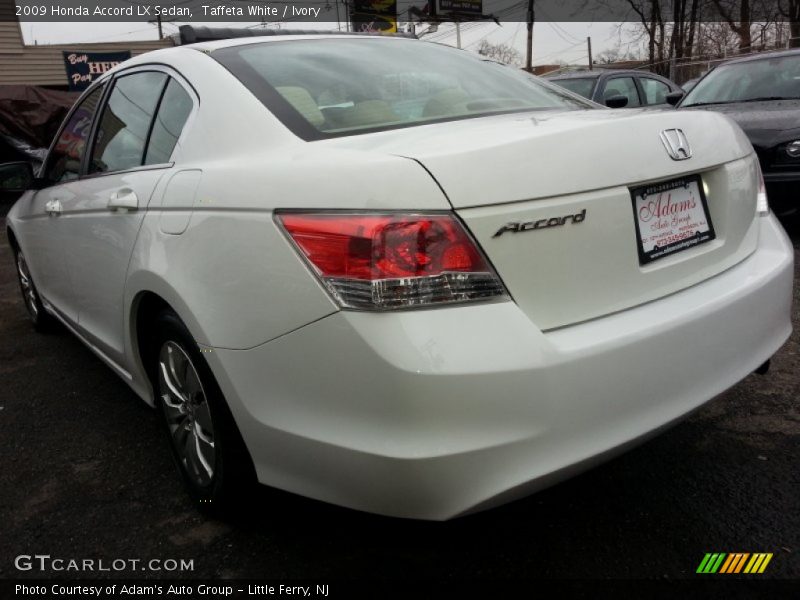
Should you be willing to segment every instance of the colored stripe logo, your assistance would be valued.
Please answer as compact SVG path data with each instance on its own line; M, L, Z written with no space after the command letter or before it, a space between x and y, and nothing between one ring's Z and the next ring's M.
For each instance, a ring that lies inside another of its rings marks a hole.
M699 574L759 574L764 573L767 566L773 557L773 553L706 553L696 571Z

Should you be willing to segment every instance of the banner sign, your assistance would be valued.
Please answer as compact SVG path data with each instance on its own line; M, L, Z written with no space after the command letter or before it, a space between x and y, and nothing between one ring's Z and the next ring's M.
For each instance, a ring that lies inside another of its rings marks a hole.
M454 13L466 15L481 15L483 10L482 0L439 0L439 13L441 17L449 13Z
M70 51L64 51L63 55L70 91L83 91L98 77L115 66L131 57L130 51L105 53Z
M370 32L393 33L397 32L397 0L352 0L351 7L351 21L354 31L361 32Z

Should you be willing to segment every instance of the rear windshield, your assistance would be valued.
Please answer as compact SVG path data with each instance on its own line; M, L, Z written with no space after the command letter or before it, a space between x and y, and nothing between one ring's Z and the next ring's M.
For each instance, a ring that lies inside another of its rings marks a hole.
M584 109L591 106L514 68L482 60L476 55L444 46L411 40L371 38L329 38L259 43L216 50L211 55L233 73L288 127L303 139L314 139L424 124L437 121L469 118L499 113L561 109Z
M569 78L571 79L550 80L558 85L563 87L586 98L591 98L597 78Z

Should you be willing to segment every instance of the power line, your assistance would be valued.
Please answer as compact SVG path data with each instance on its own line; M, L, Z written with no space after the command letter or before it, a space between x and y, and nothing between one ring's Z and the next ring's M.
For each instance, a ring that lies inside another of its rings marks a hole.
M517 22L517 25L511 42L511 46L514 47L519 30L522 24L522 22Z
M465 49L471 47L480 42L493 33L494 33L498 30L495 29L490 29L490 30L479 38L470 43L463 46ZM505 44L508 40L508 39L503 43Z
M581 41L574 44L572 44L566 48L537 57L537 62L547 58L561 54L569 51L578 46L581 46L585 44L585 41Z
M555 27L553 23L548 21L547 23L551 30L563 41L567 43L573 43L577 40L575 38L569 39L564 35Z

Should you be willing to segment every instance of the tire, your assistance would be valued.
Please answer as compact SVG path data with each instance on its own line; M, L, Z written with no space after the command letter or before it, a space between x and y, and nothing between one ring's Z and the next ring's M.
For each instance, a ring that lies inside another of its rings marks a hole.
M35 330L44 333L53 331L57 326L58 322L54 317L47 312L42 302L29 270L26 259L21 250L15 249L14 254L18 279L23 299L25 306Z
M220 389L198 346L185 326L174 312L165 309L156 316L155 333L151 340L150 355L157 411L167 437L173 458L185 487L194 502L204 511L220 515L229 513L231 507L241 504L255 483L255 471L251 459Z

